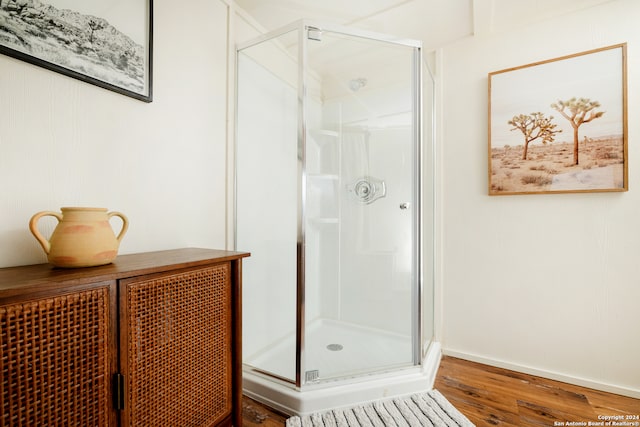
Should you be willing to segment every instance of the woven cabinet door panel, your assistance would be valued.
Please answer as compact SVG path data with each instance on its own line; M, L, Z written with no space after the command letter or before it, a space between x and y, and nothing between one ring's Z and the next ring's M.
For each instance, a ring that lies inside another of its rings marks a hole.
M121 295L126 333L124 338L124 374L126 379L125 424L132 426L212 426L232 413L232 331L230 268L228 263L176 273L155 275L123 281L124 291Z
M115 421L111 407L111 392L108 349L110 328L110 287L102 287L86 291L15 303L0 306L0 371L2 375L2 388L0 396L0 426L22 427L45 426L49 427L90 426L106 426Z

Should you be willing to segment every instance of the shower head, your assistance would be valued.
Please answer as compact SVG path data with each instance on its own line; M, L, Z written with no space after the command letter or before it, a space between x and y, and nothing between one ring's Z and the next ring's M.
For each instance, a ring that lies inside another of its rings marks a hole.
M359 90L367 84L367 79L365 78L354 78L356 79L352 79L349 83L349 88L354 92Z

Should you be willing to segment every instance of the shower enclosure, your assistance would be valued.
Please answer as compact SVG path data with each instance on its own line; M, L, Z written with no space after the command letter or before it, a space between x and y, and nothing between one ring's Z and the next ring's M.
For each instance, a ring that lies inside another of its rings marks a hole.
M426 366L429 353L433 353L432 221L432 179L422 168L433 156L421 147L430 146L433 83L423 64L420 42L302 21L237 47L236 148L236 246L253 254L243 273L243 353L245 393L288 413L302 413L430 386L435 368Z

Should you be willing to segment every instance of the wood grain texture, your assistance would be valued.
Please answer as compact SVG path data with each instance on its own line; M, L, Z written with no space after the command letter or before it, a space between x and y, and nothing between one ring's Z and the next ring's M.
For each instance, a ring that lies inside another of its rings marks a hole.
M443 356L436 378L435 386L450 402L477 426L525 427L530 426L559 426L571 421L586 422L599 422L598 416L640 415L640 400L595 390L455 358ZM245 427L283 427L288 417L246 397L243 400L243 418Z
M242 259L249 253L191 248L120 256L112 264L95 267L64 269L45 264L0 269L0 333L1 352L0 426L77 425L213 425L242 427L241 346L241 288ZM119 399L121 412L115 413L112 379L116 373L124 375L124 397ZM143 416L137 424L128 412L140 400ZM68 387L55 386L63 392L55 393L51 385L53 380ZM136 298L128 298L127 289L136 287ZM88 296L97 293L102 297L95 305ZM89 407L94 400L105 411L100 412ZM158 422L154 419L159 413L163 418ZM76 408L87 409L80 414Z
M548 426L561 425L571 422L602 422L597 416L640 415L640 400L586 388L518 372L503 369L445 356L442 360L436 379L435 386L449 401L478 426L494 425L501 426Z
M281 427L285 425L288 416L243 395L242 409L243 425L245 427Z
M94 283L98 281L117 280L122 278L176 270L182 268L196 267L208 264L214 259L218 262L230 261L249 256L249 253L210 249L189 248L123 255L118 256L113 263L101 266L88 268L61 268L55 267L50 264L43 264L5 268L0 269L0 302L7 300L16 294L23 294L31 289L41 291L59 288L61 282L70 285L76 285Z

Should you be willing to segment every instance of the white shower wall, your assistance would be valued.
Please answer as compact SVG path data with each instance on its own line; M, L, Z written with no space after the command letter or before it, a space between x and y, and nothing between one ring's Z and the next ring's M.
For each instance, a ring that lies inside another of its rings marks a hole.
M247 248L252 254L252 261L243 269L245 288L243 299L245 321L244 326L243 352L245 359L252 359L257 354L290 335L295 335L296 319L296 268L295 264L297 231L297 202L298 184L296 163L290 160L296 158L297 140L297 95L293 87L267 69L245 56L240 56L238 66L243 85L238 88L238 97L253 101L238 103L238 118L250 117L254 125L240 127L237 134L238 146L238 156L244 159L238 166L237 187L242 190L266 179L270 182L265 191L252 193L250 199L239 199L236 214L237 222L243 226L238 232L238 246ZM278 166L267 175L257 175L251 172L264 170L264 165Z
M367 131L366 135L345 133L343 137L343 181L346 187L360 176L371 176L385 181L386 196L364 206L345 191L341 194L342 206L340 221L343 231L340 244L345 265L341 268L341 320L409 336L412 330L411 322L412 274L412 234L411 207L406 210L399 209L402 203L410 203L413 199L411 184L412 180L411 129L376 129ZM348 155L353 146L359 146Z
M305 315L308 323L321 319L339 320L385 331L407 335L411 332L411 261L411 248L403 242L411 238L410 221L400 221L405 213L399 209L400 203L411 199L411 187L402 184L411 181L411 125L380 129L343 131L335 121L338 111L357 100L343 99L326 102L323 107L317 99L310 101L307 111L310 137L307 147L307 195L305 240L306 258L306 296ZM241 70L251 74L250 83L239 90L252 92L253 102L239 105L261 112L239 111L239 115L248 114L262 121L239 131L238 140L259 140L261 144L252 144L249 162L270 163L278 167L268 178L274 191L258 195L253 209L238 209L239 221L244 224L243 234L255 236L249 248L255 260L245 268L245 283L261 282L262 286L249 288L244 297L246 307L251 307L249 314L266 320L262 322L245 322L246 336L244 353L249 359L277 342L295 336L295 297L296 281L295 258L296 225L297 185L297 169L291 159L296 156L297 136L291 130L297 127L296 94L293 88L253 61L241 57ZM349 182L365 174L383 177L388 189L387 196L369 205L362 205L349 195L346 187ZM266 226L270 233L275 226L281 233L281 241L259 238ZM252 179L239 173L238 186L250 186ZM349 265L340 264L340 256L350 257ZM278 317L270 314L275 306L279 311ZM273 100L278 98L279 108L273 108ZM260 221L255 220L258 207Z
M386 84L385 80L375 80L358 92L324 100L322 112L323 128L337 130L339 142L337 155L340 159L340 193L338 198L340 234L327 227L322 228L325 245L339 248L342 262L334 275L338 279L336 284L325 283L324 299L322 317L336 319L390 332L407 335L411 334L412 260L411 231L410 210L400 210L399 205L412 200L413 160L410 78L404 86ZM365 206L354 199L346 188L362 176L370 176L384 180L387 192L385 196ZM331 260L334 255L330 250L324 250L325 258L320 263ZM377 109L374 115L367 105L375 105Z

